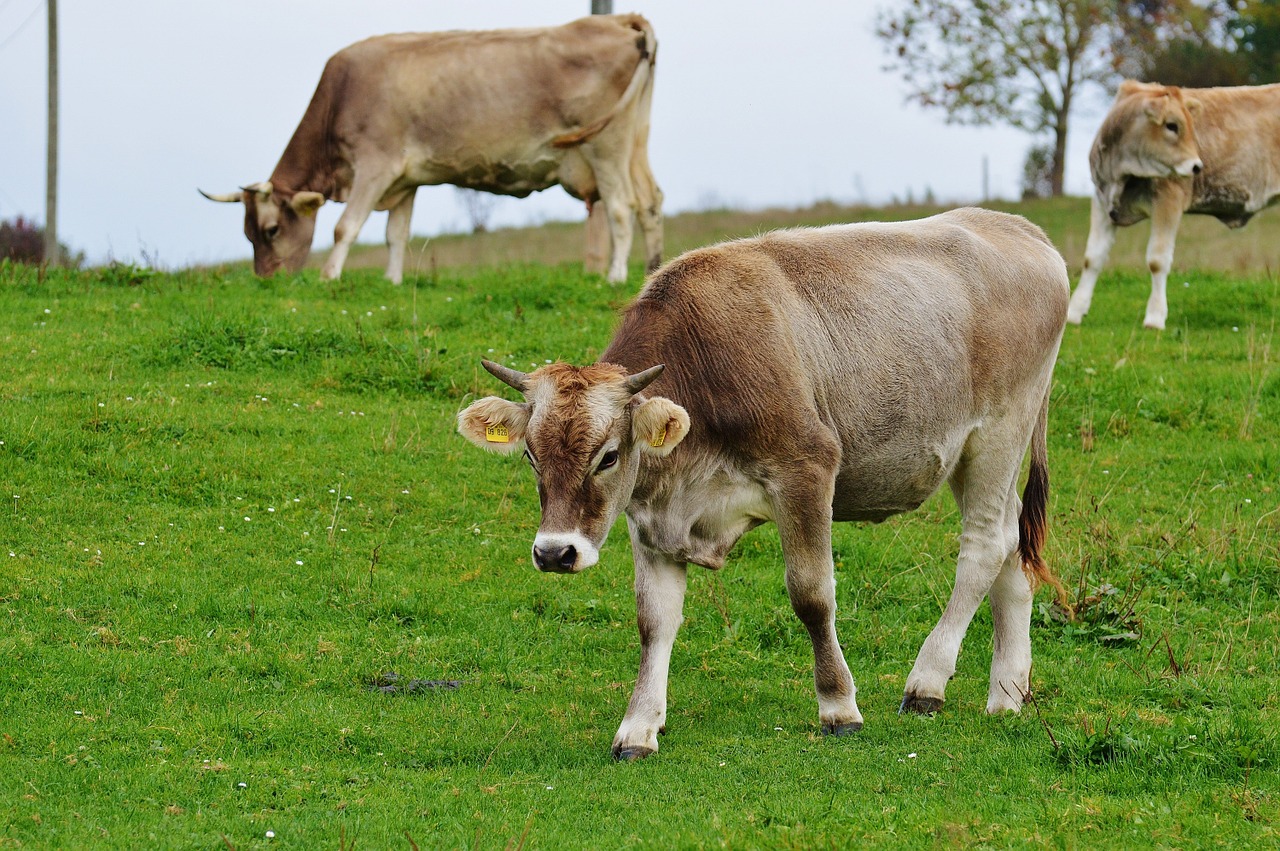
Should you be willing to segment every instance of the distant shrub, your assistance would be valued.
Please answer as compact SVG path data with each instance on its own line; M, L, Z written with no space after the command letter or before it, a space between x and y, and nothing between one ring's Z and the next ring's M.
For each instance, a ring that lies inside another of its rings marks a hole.
M7 259L16 262L38 265L44 262L44 229L20 215L14 219L0 222L0 260ZM64 266L79 267L83 261L83 253L73 254L65 244L59 243Z
M1048 144L1036 144L1028 152L1024 163L1022 196L1023 200L1053 197L1053 147Z

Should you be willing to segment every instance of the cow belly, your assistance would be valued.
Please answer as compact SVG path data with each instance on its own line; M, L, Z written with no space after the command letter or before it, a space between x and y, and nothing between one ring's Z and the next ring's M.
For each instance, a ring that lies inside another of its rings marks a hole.
M524 198L533 192L544 190L558 183L560 158L550 154L523 159L473 161L456 163L438 160L427 160L410 170L410 179L420 185L449 184L491 193Z

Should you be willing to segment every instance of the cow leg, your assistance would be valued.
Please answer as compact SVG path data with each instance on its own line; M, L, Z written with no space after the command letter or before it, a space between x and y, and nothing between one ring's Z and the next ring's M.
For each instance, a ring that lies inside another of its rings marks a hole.
M588 204L588 215L585 232L584 270L589 274L603 274L607 271L610 251L610 240L609 227L604 205L599 202Z
M1176 237L1183 211L1185 197L1181 188L1174 185L1162 185L1157 187L1153 198L1151 218L1152 222L1146 257L1152 277L1152 287L1144 320L1144 327L1155 329L1164 329L1168 313L1166 292L1167 280L1172 262Z
M632 527L637 620L641 643L641 659L636 685L625 715L613 741L612 752L615 759L629 761L648 756L658 750L657 735L665 730L667 685L670 657L676 635L683 618L682 612L687 580L686 565L641 545Z
M633 155L631 176L636 202L636 214L645 240L646 272L654 271L661 265L663 252L663 222L662 209L663 195L654 178L650 168L647 153L647 145L638 145Z
M1019 711L1025 694L1029 693L1031 662L1030 626L1033 604L1033 590L1030 578L1023 569L1020 555L1016 551L1007 557L989 593L993 623L993 653L990 675L987 711L991 715L1004 711ZM1011 494L1010 511L1016 516L1022 504L1015 494Z
M389 184L388 181L363 179L361 175L357 174L345 208L335 228L335 243L321 270L321 279L326 280L339 279L350 249L367 219Z
M632 243L632 189L625 174L619 174L615 168L593 164L597 175L598 189L606 213L611 239L611 257L607 279L610 283L623 283L627 277L627 265Z
M998 429L987 435L974 434L962 460L949 480L963 519L955 584L942 616L922 646L908 677L901 712L932 713L942 708L946 684L954 673L961 643L974 614L1017 547L1016 477L1029 435L1010 429Z
M831 545L832 502L839 452L832 439L811 441L813 459L818 462L825 454L830 463L794 464L771 479L782 483L780 493L774 498L774 511L784 555L787 589L794 611L806 628L811 639L815 662L814 674L821 729L824 734L843 735L862 728L863 719L856 703L856 689L838 640L835 624L836 603L834 569Z
M1079 325L1089 310L1096 282L1102 269L1106 262L1115 239L1115 225L1095 194L1091 201L1091 220L1083 267L1078 285L1070 300L1066 321Z
M411 191L389 211L387 224L386 239L389 250L389 255L386 276L393 284L401 284L403 277L403 272L415 195L415 191Z

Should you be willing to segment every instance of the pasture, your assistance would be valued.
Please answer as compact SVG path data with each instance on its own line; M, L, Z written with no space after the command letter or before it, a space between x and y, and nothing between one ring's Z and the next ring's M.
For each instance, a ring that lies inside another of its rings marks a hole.
M1073 592L1079 614L1069 622L1042 590L1032 626L1034 703L1019 716L984 716L991 630L985 606L970 629L944 711L933 717L898 717L905 675L950 591L959 515L945 490L912 515L834 529L840 632L867 725L857 736L826 740L818 734L809 639L788 606L776 530L767 525L746 535L720 573L691 568L685 623L672 658L668 728L660 754L635 764L612 764L608 748L631 691L638 654L625 523L614 530L598 564L578 577L539 575L528 562L539 504L523 460L482 455L455 433L453 415L476 395L510 394L479 367L483 356L527 371L549 359L591 361L607 343L616 309L640 287L639 263L619 288L577 270L581 229L563 227L569 258L527 245L562 239L550 228L417 243L399 288L353 260L341 282L322 284L314 270L260 282L243 266L165 273L120 266L74 273L0 268L0 847L849 847L858 842L913 847L1274 847L1280 837L1280 353L1274 345L1280 295L1272 241L1252 245L1273 213L1216 246L1196 236L1205 222L1185 222L1171 283L1169 331L1140 328L1150 278L1121 240L1083 327L1068 327L1056 371L1048 437L1052 487L1047 558ZM874 216L831 209L745 220L671 217L666 238L672 250L809 217ZM1015 207L1043 225L1077 270L1088 220L1087 203L1070 199ZM369 688L387 673L450 684L389 693ZM1121 235L1141 245L1142 225Z

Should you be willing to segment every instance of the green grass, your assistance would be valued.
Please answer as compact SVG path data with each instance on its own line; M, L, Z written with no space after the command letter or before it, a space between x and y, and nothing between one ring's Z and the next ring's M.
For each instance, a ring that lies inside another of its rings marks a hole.
M1187 272L1172 292L1168 332L1139 328L1148 282L1140 271L1106 273L1085 326L1068 329L1057 370L1051 417L1051 562L1084 603L1079 621L1064 624L1042 594L1033 626L1035 707L1014 718L983 715L992 630L985 608L972 625L944 711L932 719L896 715L906 673L949 593L960 523L948 493L887 524L835 528L840 630L868 725L855 737L827 740L818 735L808 639L786 603L777 533L768 525L745 536L723 572L692 572L684 626L673 657L668 733L656 758L615 766L608 748L629 696L638 657L625 526L615 529L598 565L579 577L539 576L527 562L538 502L524 462L481 454L455 434L452 416L473 397L502 389L478 365L485 356L525 369L551 358L590 361L606 344L617 308L640 284L614 289L568 265L441 269L393 288L368 269L325 284L312 273L260 282L240 270L159 274L121 268L63 274L0 266L0 848L33 847L566 847L848 847L858 842L911 847L1275 847L1280 829L1280 549L1280 381L1274 348L1280 284L1266 273ZM462 685L401 696L368 692L366 682L385 671Z

